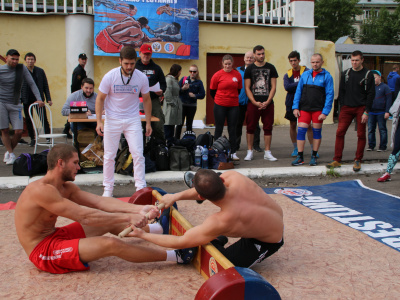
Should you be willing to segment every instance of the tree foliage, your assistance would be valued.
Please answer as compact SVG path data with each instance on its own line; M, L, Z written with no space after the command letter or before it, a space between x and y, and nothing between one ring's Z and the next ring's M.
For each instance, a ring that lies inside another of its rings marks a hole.
M315 0L314 24L319 27L316 30L316 39L333 41L334 42L339 38L343 36L350 36L355 37L356 31L353 25L355 16L362 13L360 9L355 6L358 2L358 0Z
M378 14L372 10L370 15L372 16L364 22L361 26L360 41L363 44L370 44L393 45L400 45L400 7L397 7L393 13L390 13L387 8L384 7L380 9Z

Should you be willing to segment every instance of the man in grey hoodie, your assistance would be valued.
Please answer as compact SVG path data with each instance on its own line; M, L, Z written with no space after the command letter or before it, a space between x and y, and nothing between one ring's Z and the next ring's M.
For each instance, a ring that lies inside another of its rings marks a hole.
M20 99L23 80L25 80L31 89L40 107L44 106L40 93L33 79L26 66L18 63L20 55L18 51L14 49L9 49L6 55L6 63L7 64L0 66L0 126L2 141L7 150L3 160L6 164L12 165L16 158L13 151L21 138L23 129L23 122L22 111L23 107ZM14 130L14 134L12 138L10 138L9 129L9 123L11 123Z

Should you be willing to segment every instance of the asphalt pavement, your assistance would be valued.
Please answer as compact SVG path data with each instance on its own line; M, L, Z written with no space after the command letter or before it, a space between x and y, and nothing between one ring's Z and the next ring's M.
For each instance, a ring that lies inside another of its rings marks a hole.
M391 149L389 144L387 152L366 151L360 172L356 173L352 170L357 140L357 134L352 123L346 135L345 146L341 168L335 169L335 173L329 172L325 165L333 160L335 137L337 124L323 125L322 136L322 142L319 153L318 166L308 166L311 153L311 148L307 141L305 151L305 165L295 167L290 165L294 159L291 155L293 147L289 137L289 126L274 126L271 149L272 153L278 160L271 162L263 159L263 152L255 152L253 161L244 161L247 147L244 136L237 155L241 160L235 163L235 170L255 179L265 178L271 180L278 178L301 178L303 182L309 181L311 186L316 176L321 177L337 177L344 176L354 179L364 176L379 177L384 172ZM12 172L12 166L0 162L0 189L22 189L30 182L36 180L41 176L36 176L31 178L23 176L15 176ZM159 171L146 174L146 181L151 185L169 182L181 181L184 171ZM101 186L103 178L102 174L78 174L75 183L82 186ZM116 174L116 185L130 185L133 181L133 177ZM21 144L15 150L16 157L22 153L33 153L34 148ZM196 135L208 131L214 134L214 128L207 128L203 129L195 129ZM390 184L398 186L395 182L400 180L395 173ZM5 147L0 147L0 156L2 161L5 151ZM390 136L391 124L388 120L388 136ZM38 152L45 150L45 147L38 147ZM226 127L223 134L228 135ZM400 166L396 166L396 170L400 170ZM23 137L28 143L29 138ZM379 133L376 137L379 141ZM264 144L262 139L261 148Z

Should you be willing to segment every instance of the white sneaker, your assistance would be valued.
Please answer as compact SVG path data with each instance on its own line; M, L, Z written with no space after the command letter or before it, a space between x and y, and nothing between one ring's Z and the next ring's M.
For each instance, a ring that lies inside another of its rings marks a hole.
M104 192L102 196L105 197L113 197L113 190L104 190Z
M236 155L238 154L235 153L231 154L231 159L234 161L240 161L240 158Z
M244 159L245 161L249 161L253 159L254 155L253 154L253 150L247 150L247 154L245 158Z
M8 161L10 157L10 153L7 151L4 156L3 162L7 163L7 161Z
M14 154L15 153L11 153L10 155L9 153L9 159L6 163L7 165L11 165L15 162L16 158Z
M265 150L264 159L271 161L277 161L277 157L276 159L272 154L270 150L267 150L266 152Z

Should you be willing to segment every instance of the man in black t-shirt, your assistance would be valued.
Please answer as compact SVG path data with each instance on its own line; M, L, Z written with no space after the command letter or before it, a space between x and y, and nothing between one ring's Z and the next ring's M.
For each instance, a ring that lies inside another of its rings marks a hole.
M328 168L336 168L341 166L342 155L344 147L345 134L353 119L355 118L357 123L357 147L353 169L357 173L361 168L361 161L363 157L366 141L366 124L368 120L368 115L375 97L375 83L373 74L362 65L364 60L362 52L357 50L352 53L351 58L352 68L345 71L342 75L339 87L339 95L338 100L341 106L336 134L335 149L335 154L332 162L327 165Z
M149 80L150 91L150 95L152 103L152 116L159 118L159 122L152 122L152 127L153 131L152 136L160 140L165 140L164 133L164 128L165 118L164 114L162 110L162 100L163 94L166 89L166 83L165 76L160 66L158 65L151 59L152 55L152 49L151 45L147 44L143 44L140 48L140 53L139 51L140 59L136 63L136 68L145 74ZM157 87L157 90L154 88Z
M278 75L274 65L264 61L265 57L265 51L263 46L259 45L253 48L255 63L247 67L244 75L246 95L247 95L249 99L247 111L247 143L248 147L247 154L244 160L253 160L253 149L254 133L256 125L261 117L263 125L265 148L264 159L272 161L276 161L277 160L271 153L270 149L272 137L272 128L274 120L274 107L273 98L276 92L276 83Z

